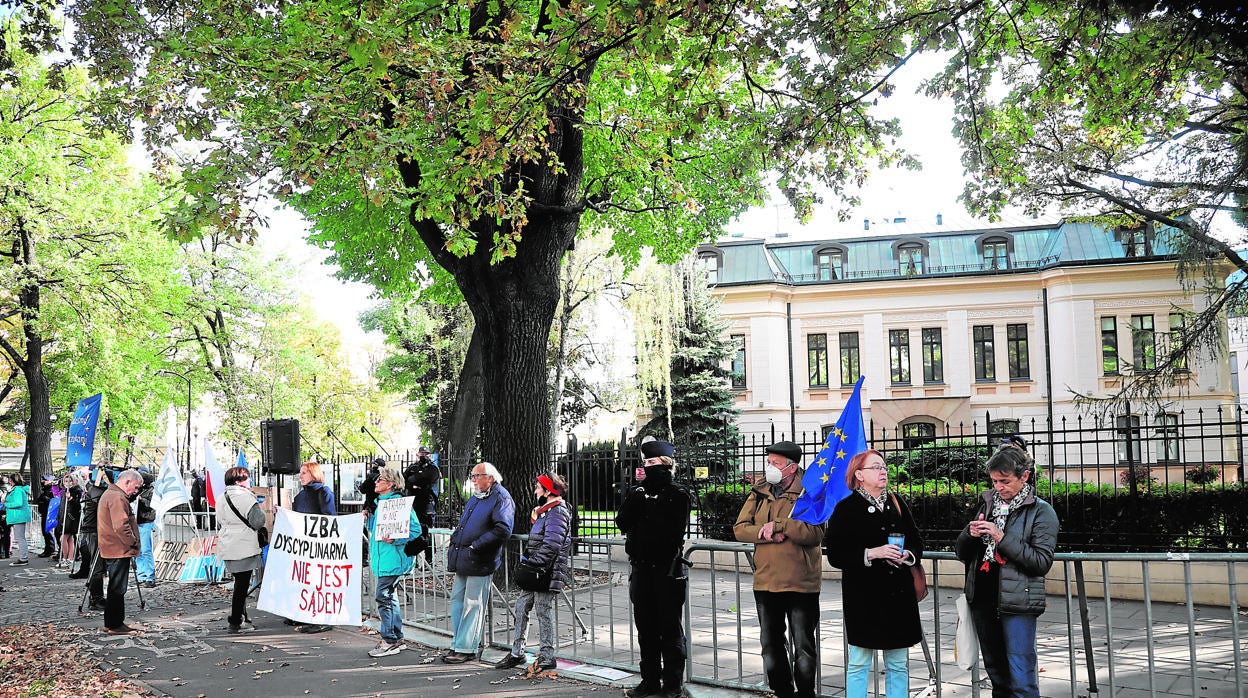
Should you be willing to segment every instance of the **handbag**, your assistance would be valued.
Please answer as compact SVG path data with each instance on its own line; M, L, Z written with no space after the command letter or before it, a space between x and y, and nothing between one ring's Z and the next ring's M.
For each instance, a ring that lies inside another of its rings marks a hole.
M974 667L977 662L979 650L979 644L968 601L964 593L956 599L955 604L957 612L957 622L955 636L954 656L955 662L961 669L969 671Z
M270 538L269 532L266 526L262 525L258 528L253 529L256 533L258 543L260 548L264 548L269 544ZM229 506L241 521L250 528L251 527L246 517L242 515L227 494L225 498Z
M912 577L916 601L921 602L928 596L928 587L926 573L920 561L916 559L915 564L909 567ZM903 512L895 493L890 492L890 496L899 514Z
M528 559L523 559L518 564L515 570L515 577L516 583L522 590L540 592L549 591L550 587L553 569L553 561L545 567L540 566Z

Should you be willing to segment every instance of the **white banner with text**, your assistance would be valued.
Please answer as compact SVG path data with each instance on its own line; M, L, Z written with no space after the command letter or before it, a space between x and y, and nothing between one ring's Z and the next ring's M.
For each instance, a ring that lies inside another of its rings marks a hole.
M300 622L335 625L359 625L361 621L361 576L363 515L327 516L296 513L287 509L277 509L271 541L264 572L257 608Z

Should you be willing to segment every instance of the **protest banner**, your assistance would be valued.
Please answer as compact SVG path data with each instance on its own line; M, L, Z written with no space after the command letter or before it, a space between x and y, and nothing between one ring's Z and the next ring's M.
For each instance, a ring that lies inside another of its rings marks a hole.
M359 625L361 621L361 572L363 515L330 516L304 514L278 508L265 567L257 608L300 622L335 625Z
M380 540L390 539L396 540L410 537L410 515L412 511L414 496L402 497L378 500L375 527L375 539Z

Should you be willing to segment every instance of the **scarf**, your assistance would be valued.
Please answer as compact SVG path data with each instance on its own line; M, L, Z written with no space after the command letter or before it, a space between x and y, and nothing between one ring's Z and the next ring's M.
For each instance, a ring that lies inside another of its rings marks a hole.
M1007 520L1012 513L1021 507L1024 501L1031 496L1032 489L1030 484L1024 484L1018 493L1008 502L1002 500L998 492L994 489L992 498L991 517L993 522L1000 530L1004 532ZM1005 564L1006 560L995 551L997 542L989 535L986 534L982 537L986 545L985 553L982 558L983 562L979 569L983 571L988 571L992 562L999 564Z
M533 509L531 515L531 524L536 523L539 517L551 509L561 504L563 500L558 496L553 496L547 500L547 502Z
M880 497L876 497L872 495L863 487L859 487L855 491L862 496L875 507L878 512L884 512L887 493L887 490L882 491Z

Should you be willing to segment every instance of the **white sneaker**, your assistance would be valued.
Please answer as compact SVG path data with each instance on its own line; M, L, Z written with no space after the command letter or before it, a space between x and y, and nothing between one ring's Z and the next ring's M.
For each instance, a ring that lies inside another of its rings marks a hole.
M399 641L392 644L382 641L379 645L368 653L370 657L377 658L389 656L397 654L405 648L404 642Z

